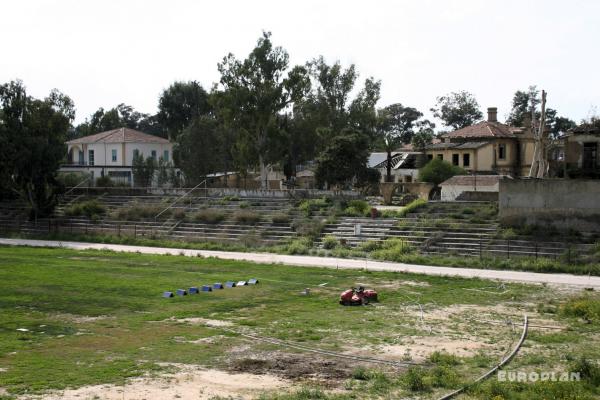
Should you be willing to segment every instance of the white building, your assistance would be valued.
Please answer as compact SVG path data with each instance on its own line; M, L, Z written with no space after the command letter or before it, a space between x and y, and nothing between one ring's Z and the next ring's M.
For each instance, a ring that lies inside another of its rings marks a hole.
M416 167L416 162L417 158L420 153L411 151L395 151L391 153L392 159L392 163L391 174L394 182L414 182L418 180L418 170ZM368 163L367 164L369 168L374 168L379 170L381 174L381 182L385 182L387 171L387 152L374 152L369 155Z
M90 174L93 183L97 177L108 176L116 180L133 185L132 166L134 155L139 154L145 158L152 157L157 160L161 158L165 161L172 161L172 144L166 139L127 128L121 128L71 140L66 143L68 147L68 163L61 166L61 172L85 172Z

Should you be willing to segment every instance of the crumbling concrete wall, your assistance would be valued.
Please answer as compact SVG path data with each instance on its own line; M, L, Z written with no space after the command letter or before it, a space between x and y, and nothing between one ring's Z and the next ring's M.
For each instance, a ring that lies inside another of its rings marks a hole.
M559 229L564 230L573 229L581 231L600 232L600 180L526 179L504 179L500 181L499 194L499 216L501 224L508 226L529 225L554 226Z

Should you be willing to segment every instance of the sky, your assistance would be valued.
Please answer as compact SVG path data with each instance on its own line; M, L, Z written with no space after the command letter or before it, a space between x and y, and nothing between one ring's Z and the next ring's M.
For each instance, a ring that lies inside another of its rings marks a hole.
M240 58L247 56L264 30L272 32L273 43L289 51L291 65L304 63L321 55L330 63L339 60L343 65L356 64L361 82L370 75L382 81L380 107L399 102L428 114L437 97L453 91L465 90L474 94L484 112L487 107L498 106L498 117L502 120L509 114L513 93L533 85L548 92L547 106L558 110L559 114L578 121L596 114L600 105L600 53L597 48L600 37L600 0L545 1L479 0L363 0L241 1L144 0L0 0L1 19L0 84L16 79L23 80L30 95L44 98L54 87L73 98L77 110L76 123L82 122L101 106L107 109L123 102L142 112L156 113L160 93L176 80L196 80L208 89L220 79L216 64L230 52Z

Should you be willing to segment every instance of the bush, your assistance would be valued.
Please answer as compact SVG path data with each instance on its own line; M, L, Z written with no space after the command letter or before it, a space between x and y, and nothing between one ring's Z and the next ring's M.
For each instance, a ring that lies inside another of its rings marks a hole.
M348 202L348 207L344 210L344 214L351 216L365 216L370 210L370 206L366 201L362 200L352 200Z
M402 379L405 386L408 390L415 392L419 392L428 390L429 388L424 379L425 373L423 369L418 367L412 367L403 375Z
M219 210L215 209L203 209L194 214L193 218L195 222L200 222L210 224L217 224L225 219L225 213Z
M279 214L274 214L271 219L272 219L272 222L278 224L289 223L290 219L289 215L282 213L277 213Z
M320 221L308 219L297 221L293 224L293 228L299 235L304 236L314 241L319 237L324 226Z
M387 260L392 261L402 261L403 256L413 252L413 248L409 243L402 239L398 238L391 238L386 240L381 243L381 249L372 252L372 257L379 259Z
M423 182L428 182L437 185L456 175L466 174L465 170L440 159L434 158L419 170L419 180Z
M323 238L322 242L324 250L325 249L331 249L335 248L340 244L338 240L335 236L329 235L328 235Z
M305 213L306 216L310 216L315 211L327 208L331 205L331 199L327 198L328 197L324 197L320 199L310 199L302 200L297 208Z
M416 199L407 205L402 209L398 212L398 217L404 217L409 213L418 209L425 206L427 203L427 201L423 199Z
M596 322L600 321L600 299L595 299L588 296L583 296L571 299L561 307L561 314L566 316L573 317L582 318L589 321Z
M600 368L597 363L590 361L582 356L572 364L570 368L570 372L579 373L581 378L586 380L594 386L600 386Z
M96 200L87 201L76 203L69 206L64 210L65 215L70 216L85 216L89 218L94 218L101 215L105 214L106 210L105 206L101 204Z
M234 215L234 220L238 223L254 225L260 222L261 218L259 214L255 212L243 210L239 210L241 211L237 211Z
M96 180L96 186L99 187L114 187L113 182L110 177L105 175L106 176L98 177Z
M311 242L305 238L297 239L290 242L285 249L285 253L292 255L303 255L308 254L311 247Z
M239 208L242 209L246 209L250 207L250 203L246 201L243 201L239 202Z
M369 240L367 241L359 244L357 248L357 250L367 252L372 252L381 248L381 242L376 240Z
M172 217L178 220L181 220L185 219L186 215L186 213L184 209L179 208L174 210L172 214Z
M113 213L113 217L120 220L135 221L146 219L153 219L160 213L165 209L163 207L153 206L149 206L134 205L130 206L127 206L119 209ZM161 217L167 217L171 215L173 209L170 209L161 214Z
M89 179L89 174L81 173L76 173L73 172L69 173L59 173L57 176L57 180L64 186L68 188L70 187L74 187L81 183L85 178Z
M458 358L454 355L447 353L438 351L434 351L434 352L430 354L429 359L432 363L443 365L453 366L459 364L459 362Z

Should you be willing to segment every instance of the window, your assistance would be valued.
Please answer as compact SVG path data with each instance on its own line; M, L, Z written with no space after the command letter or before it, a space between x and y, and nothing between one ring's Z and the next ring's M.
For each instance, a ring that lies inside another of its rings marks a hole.
M94 150L88 150L88 164L91 166L95 165L94 164Z
M139 157L139 153L140 154L138 149L134 149L133 152L133 158L135 158Z
M438 159L443 160L444 159L443 154L438 154L437 157Z
M428 154L427 157L430 162L433 158L433 155L432 154Z
M584 144L583 148L582 167L585 169L594 169L597 165L597 156L598 144L595 142L588 142Z
M170 161L169 160L169 152L168 150L164 150L163 155L163 160L166 162Z
M459 164L459 154L452 154L452 163L453 165L458 166Z
M505 160L506 158L506 145L504 144L499 144L498 147L498 158L501 160Z
M151 153L151 157L154 159L156 159L157 154L156 150L152 150Z
M78 156L78 164L83 165L84 163L84 153L83 151L79 151Z
M463 154L463 166L465 167L469 167L470 165L470 154Z
M116 162L117 160L117 151L116 149L112 149L111 156L112 154L112 162Z

